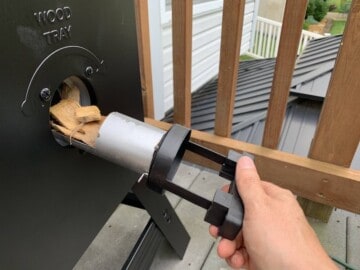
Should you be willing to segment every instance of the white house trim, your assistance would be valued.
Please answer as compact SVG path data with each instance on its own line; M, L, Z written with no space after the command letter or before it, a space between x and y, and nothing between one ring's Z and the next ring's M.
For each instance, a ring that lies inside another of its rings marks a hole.
M202 14L209 12L213 12L215 10L222 10L223 2L223 0L210 0L207 2L195 4L193 6L193 16L199 15ZM171 10L167 10L166 7L166 0L161 0L161 13L162 15L161 20L163 25L171 22Z
M148 0L149 29L150 35L151 66L152 70L153 93L154 105L154 115L155 119L161 119L164 115L165 108L164 107L164 95L163 62L162 28L161 21L161 5L160 1L156 0Z
M166 8L166 0L148 0L149 8L151 52L153 67L153 79L155 118L159 119L163 117L167 111L173 107L173 86L172 43L171 8ZM193 11L193 33L192 56L192 81L191 88L193 92L218 74L219 62L223 0L204 0L198 3L194 0ZM247 0L245 7L241 53L247 52L250 48L252 39L253 24L254 24L259 0Z

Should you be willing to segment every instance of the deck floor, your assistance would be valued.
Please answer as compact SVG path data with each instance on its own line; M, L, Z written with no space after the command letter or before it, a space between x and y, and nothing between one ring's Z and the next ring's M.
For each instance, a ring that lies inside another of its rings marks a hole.
M208 233L208 224L203 221L205 210L177 197L172 194L166 194L190 235L191 239L183 260L179 259L167 242L163 241L155 256L153 263L148 267L152 270L170 269L174 270L193 269L219 270L229 269L224 261L218 258L216 251L216 241ZM137 239L149 220L149 216L145 211L124 205L120 205L108 221L74 268L78 270L89 269L121 269L121 265L125 261ZM309 221L315 230L327 252L338 259L351 265L356 269L360 269L360 216L341 210L335 210L327 224L311 219ZM212 172L182 163L174 180L178 184L211 200L216 189L224 185L226 181ZM341 270L346 268L338 266Z

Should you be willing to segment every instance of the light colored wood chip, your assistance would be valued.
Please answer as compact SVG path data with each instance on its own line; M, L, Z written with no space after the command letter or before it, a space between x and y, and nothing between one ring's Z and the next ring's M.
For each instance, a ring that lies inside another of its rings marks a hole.
M82 123L87 123L95 121L99 121L101 118L101 114L99 108L96 106L87 106L83 107L80 107L76 109L75 114L77 121L81 122Z
M85 134L83 135L81 140L87 144L95 148L96 144L96 140L98 136L100 128L105 119L105 117L103 117L102 120L95 122L86 123L82 128L84 130Z
M98 137L99 130L101 125L104 121L105 117L101 115L100 110L95 106L91 106L81 107L79 103L72 99L62 99L59 103L55 105L50 108L50 113L53 118L57 121L57 123L51 122L51 125L54 129L59 131L70 138L70 143L72 139L79 140L87 144L92 147L95 147L96 138Z
M70 143L72 139L75 139L83 142L94 148L95 148L96 144L96 140L98 136L99 130L101 126L106 117L102 117L100 121L83 124L79 124L82 125L83 133L82 133L75 129L76 130L71 130L64 127L55 123L51 122L51 126L56 130L59 131L70 138Z
M63 126L68 129L71 130L75 129L80 123L76 118L75 113L76 109L80 107L79 103L74 100L70 99L64 99L66 100L62 100L58 103L50 108L50 115Z
M54 129L61 132L62 133L67 136L71 136L70 135L72 131L66 128L51 121L50 123L53 129Z

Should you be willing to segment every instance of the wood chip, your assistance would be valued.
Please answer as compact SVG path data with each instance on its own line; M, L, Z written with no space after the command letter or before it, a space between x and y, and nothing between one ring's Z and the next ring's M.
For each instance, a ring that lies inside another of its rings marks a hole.
M50 115L64 127L70 130L72 130L76 128L80 123L76 118L75 113L76 109L80 107L79 103L74 100L70 99L65 99L63 100L62 100L58 103L50 108Z
M80 107L76 109L75 114L77 121L81 122L82 123L87 123L101 120L101 114L99 108L96 106L87 106L83 107Z
M106 118L102 117L100 121L95 122L87 123L82 126L83 132L84 133L75 130L71 130L64 127L53 122L51 122L51 126L56 130L61 132L62 133L66 136L68 136L70 140L75 139L83 142L89 145L90 146L95 148L96 142L96 140L98 136L99 130L102 124Z
M53 118L57 121L57 123L51 122L51 126L56 130L60 132L69 137L70 141L73 139L79 140L87 144L92 147L95 147L96 138L98 137L99 130L106 117L102 116L99 109L95 106L91 106L81 107L78 102L72 99L65 99L50 108L50 113Z

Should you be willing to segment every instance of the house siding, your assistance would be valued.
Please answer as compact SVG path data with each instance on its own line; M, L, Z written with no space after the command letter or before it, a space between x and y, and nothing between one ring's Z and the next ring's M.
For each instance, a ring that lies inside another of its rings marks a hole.
M191 87L192 93L218 74L220 49L221 26L222 18L222 1L213 1L209 1L211 5L208 9L200 9L194 6L193 19L193 33L192 56L192 83ZM173 107L173 81L172 44L171 13L163 9L161 13L161 26L162 48L163 75L162 77L164 88L162 88L164 100L155 100L155 106L163 107L164 113ZM241 53L247 52L250 47L252 36L253 22L256 15L257 5L257 0L248 0L246 1L241 48ZM162 102L164 104L156 104Z
M265 1L260 1L259 6L258 15L262 17L282 23L283 19L284 10L285 8L286 0L269 0Z

